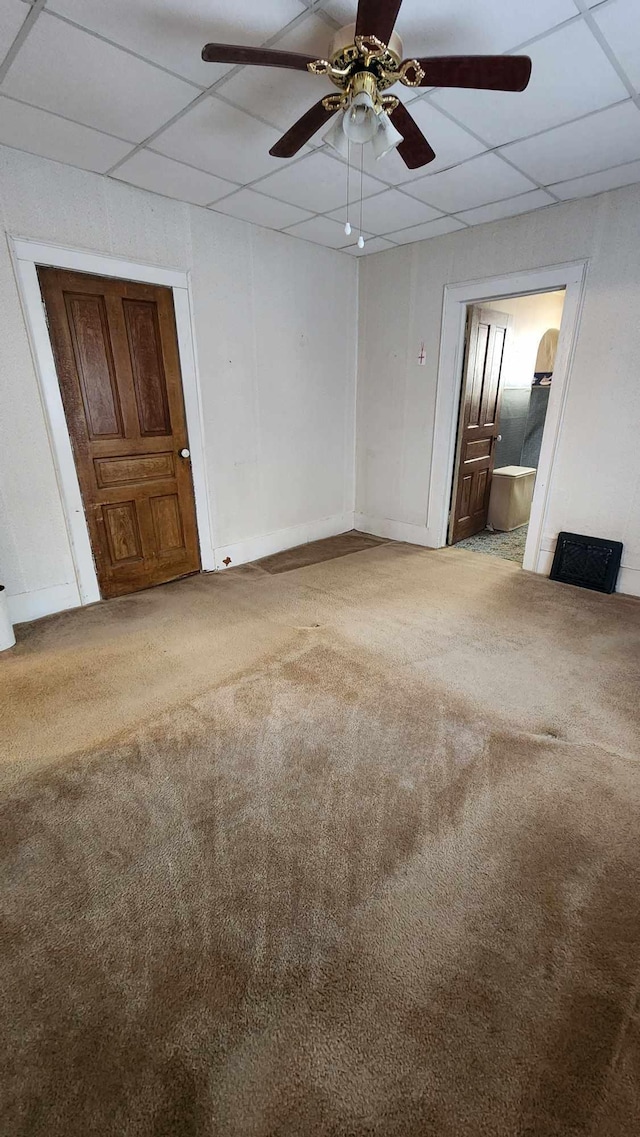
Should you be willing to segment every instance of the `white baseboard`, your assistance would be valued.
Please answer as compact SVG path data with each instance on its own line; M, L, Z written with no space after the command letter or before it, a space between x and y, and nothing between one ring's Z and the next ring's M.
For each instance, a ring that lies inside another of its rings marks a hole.
M215 549L216 569L222 570L253 561L306 543L347 532L354 528L354 515L351 510L341 514L306 523L248 539ZM223 563L229 557L229 564Z
M432 542L425 526L420 526L384 518L379 518L356 512L355 517L355 529L376 536L426 547L435 547Z
M628 595L640 597L640 568L629 566L623 564L619 574L616 591Z
M9 614L13 624L29 621L64 610L80 606L81 602L77 584L75 582L8 596L8 602Z

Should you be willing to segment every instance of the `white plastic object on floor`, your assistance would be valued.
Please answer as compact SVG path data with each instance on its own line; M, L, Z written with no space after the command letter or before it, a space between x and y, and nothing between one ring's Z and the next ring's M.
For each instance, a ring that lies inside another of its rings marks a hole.
M0 585L0 651L10 648L14 645L16 641L12 623L9 614L6 593L4 586Z
M488 516L488 523L494 530L506 532L516 529L529 521L536 472L535 468L514 465L493 469Z

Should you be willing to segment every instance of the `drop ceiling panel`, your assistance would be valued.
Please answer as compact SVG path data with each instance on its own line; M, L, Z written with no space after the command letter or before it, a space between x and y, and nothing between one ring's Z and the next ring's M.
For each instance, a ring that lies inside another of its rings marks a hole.
M576 16L576 8L572 0L485 0L454 0L404 0L397 23L397 31L404 38L405 56L465 53L500 53L516 46L554 27L563 21ZM349 0L330 0L324 9L342 23L347 23L355 19L356 3Z
M0 9L0 63L4 57L14 41L29 10L21 0L4 0Z
M36 108L0 96L0 143L98 173L104 173L129 152L131 148L130 144Z
M20 99L87 125L135 142L141 141L187 105L198 93L197 88L43 12L39 17L8 71L2 90Z
M325 217L317 216L287 229L286 232L294 236L333 248L338 249L353 242L353 237L345 235L344 225Z
M533 61L532 75L528 88L522 93L439 89L433 96L433 101L472 129L490 145L495 146L544 130L625 98L628 93L605 54L584 22L576 22L551 34L527 50Z
M269 150L280 137L280 132L238 109L216 98L207 96L201 102L156 138L152 148L168 156L194 165L206 171L242 184L250 182L282 166L282 161L270 156Z
M363 202L363 229L378 235L389 231L390 226L397 228L406 227L429 221L441 216L440 212L425 204L394 189L391 189L383 193L367 199ZM344 208L331 214L334 219L344 222L346 212ZM350 211L352 224L359 216L359 205L354 205Z
M640 0L408 0L404 0L398 23L407 56L527 50L534 62L530 89L520 94L394 87L437 153L434 163L409 171L395 151L377 163L368 147L364 152L364 228L374 234L361 253L343 231L347 166L325 146L321 129L298 156L286 161L270 158L269 149L303 112L333 88L326 80L284 70L204 64L199 56L204 43L219 41L326 55L333 32L331 17L344 24L354 20L357 0L113 0L47 0L47 8L32 22L0 89L0 142L98 172L267 227L297 229L297 235L361 256L384 247L383 237L396 233L401 244L547 205L557 197L565 200L640 180L640 108L629 97L630 82L640 87ZM0 0L0 56L10 48L31 6L21 0ZM351 171L351 198L357 197L359 172ZM361 151L354 147L352 157L357 166ZM213 95L201 92L215 83Z
M612 0L612 2L596 9L593 13L593 17L598 27L615 53L627 76L637 91L640 91L640 3L636 0Z
M429 164L428 170L433 173L457 164L481 153L486 149L485 145L424 100L424 98L410 105L409 109L412 116L429 141L436 154L435 160ZM368 146L365 150L364 170L368 173L393 185L404 183L424 176L428 168L409 169L395 150L377 161Z
M620 188L640 181L640 159L615 168L556 184L550 187L554 194L564 200L589 196L603 192L611 189Z
M342 251L354 256L360 257L388 250L395 247L393 243L386 239L375 237L366 241L363 249L360 249L356 243L345 247Z
M314 153L281 169L259 183L259 191L313 212L330 212L344 205L347 199L347 170L345 165L322 153ZM364 196L368 197L384 189L380 183L365 175L363 181Z
M336 88L329 80L303 72L257 67L244 67L226 81L221 92L223 96L235 105L249 112L259 111L261 117L272 123L282 131L287 130L299 116L326 94L335 93ZM325 58L333 30L316 16L310 16L282 37L273 45L276 50L288 50ZM322 129L314 138L315 143L321 143Z
M256 4L255 0L159 0L49 0L48 8L67 17L84 26L203 86L208 86L229 70L227 66L203 63L200 53L204 44L211 41L257 46L274 35L286 24L306 9L301 0L271 0L267 3Z
M231 196L217 202L214 207L216 211L269 228L280 229L309 219L312 215L307 211L252 190L242 189Z
M484 223L514 216L554 203L554 198L544 190L538 189L517 196L513 198L464 211L459 214L460 219L470 225Z
M406 192L445 212L454 213L510 197L534 188L530 180L493 154L485 154L450 170L425 177L408 185Z
M567 124L540 136L504 148L504 154L521 169L535 177L546 185L634 160L640 153L640 111L630 100L573 123Z
M389 233L389 239L398 244L411 243L450 233L465 228L462 222L452 217L444 217L424 224Z
M199 205L206 205L229 194L235 188L233 184L207 173L200 171L148 150L143 150L136 153L119 167L114 176L133 185L167 196Z

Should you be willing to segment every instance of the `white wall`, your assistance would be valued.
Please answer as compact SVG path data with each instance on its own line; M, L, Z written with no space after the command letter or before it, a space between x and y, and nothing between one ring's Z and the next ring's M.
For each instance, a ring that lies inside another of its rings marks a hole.
M357 525L375 532L389 531L389 523L402 524L418 543L425 543L441 317L445 285L590 258L585 298L552 483L544 539L550 541L563 529L622 540L625 546L620 590L640 595L640 466L638 462L638 434L640 427L640 383L637 376L640 353L640 274L638 252L640 236L640 187L636 186L577 202L549 207L528 215L459 232L364 258L360 275L360 333L357 422ZM426 366L418 366L419 345L424 339L427 349Z
M529 388L532 384L538 348L541 338L549 328L559 329L564 305L564 291L558 291L529 296L522 296L500 300L488 305L511 315L513 319L506 342L503 365L503 388Z
M352 527L354 500L353 452L357 294L357 262L342 254L8 148L0 147L0 220L6 234L121 256L134 261L191 271L197 349L202 388L208 476L212 493L211 518L217 554L231 556L234 563ZM37 381L6 239L0 241L0 575L10 597L14 620L69 606L75 593L75 573Z

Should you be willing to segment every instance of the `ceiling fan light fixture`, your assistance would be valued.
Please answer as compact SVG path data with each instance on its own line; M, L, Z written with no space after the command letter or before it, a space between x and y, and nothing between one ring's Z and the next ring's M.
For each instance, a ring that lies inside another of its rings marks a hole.
M368 92L362 91L354 96L343 117L343 130L350 142L362 145L372 141L378 129L378 115L375 104Z
M378 128L372 139L372 147L376 160L380 160L403 141L403 137L393 124L385 111L382 111L378 116Z
M323 136L323 141L337 151L343 158L348 159L349 153L349 141L343 128L344 112L339 112L334 119L329 129Z

